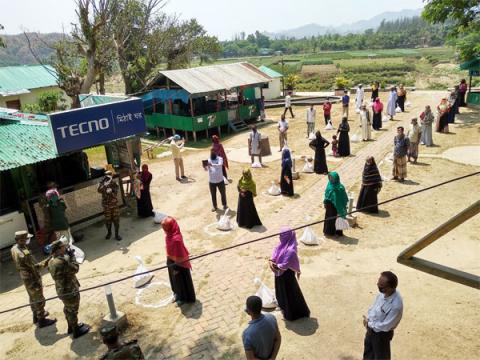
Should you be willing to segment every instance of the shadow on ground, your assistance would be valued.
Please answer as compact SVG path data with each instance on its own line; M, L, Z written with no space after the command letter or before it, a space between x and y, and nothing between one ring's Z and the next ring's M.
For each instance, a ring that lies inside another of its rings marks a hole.
M287 329L294 332L298 335L303 336L309 336L314 334L317 330L319 326L317 318L311 317L309 318L305 318L299 319L295 321L285 321L285 325Z

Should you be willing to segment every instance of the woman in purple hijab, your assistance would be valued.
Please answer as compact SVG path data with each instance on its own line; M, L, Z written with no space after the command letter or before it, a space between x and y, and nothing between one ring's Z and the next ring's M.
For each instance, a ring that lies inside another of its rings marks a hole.
M269 261L270 268L275 273L275 291L278 304L282 311L285 319L291 321L301 318L310 316L310 311L306 303L295 275L296 273L298 280L300 276L300 266L297 251L297 242L295 232L289 228L283 227L280 234L280 243L273 251L272 257Z

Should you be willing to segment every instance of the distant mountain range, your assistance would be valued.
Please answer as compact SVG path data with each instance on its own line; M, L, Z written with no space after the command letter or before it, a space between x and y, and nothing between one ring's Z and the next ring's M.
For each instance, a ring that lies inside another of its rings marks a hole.
M297 28L275 32L265 32L266 35L273 39L286 38L301 38L321 35L330 34L342 34L363 32L368 29L376 29L381 24L382 20L389 21L404 18L409 18L421 15L422 9L407 9L395 12L385 12L375 16L367 20L362 20L349 24L345 24L337 26L324 26L317 24L308 24Z
M6 44L6 48L0 48L0 66L13 66L20 65L37 64L37 61L31 53L26 39L24 34L18 34L14 35L1 35ZM43 33L45 34L28 33L32 48L38 58L48 63L55 52L51 46L57 41L61 40L66 35L59 33Z

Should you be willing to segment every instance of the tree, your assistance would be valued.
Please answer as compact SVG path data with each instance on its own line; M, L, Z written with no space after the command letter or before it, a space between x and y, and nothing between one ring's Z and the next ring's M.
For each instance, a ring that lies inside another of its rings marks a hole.
M432 24L445 23L449 23L448 32L450 39L454 40L460 53L461 59L468 60L480 55L480 43L478 40L480 37L480 8L478 0L425 0L426 4L422 13L422 17Z

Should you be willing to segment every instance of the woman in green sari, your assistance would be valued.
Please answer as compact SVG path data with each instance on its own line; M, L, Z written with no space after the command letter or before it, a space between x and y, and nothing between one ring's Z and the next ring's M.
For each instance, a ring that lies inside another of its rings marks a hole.
M334 236L333 235L343 236L343 232L341 230L337 230L335 226L336 218L339 217L346 218L347 211L348 197L344 187L340 182L340 178L337 172L330 172L328 175L329 181L324 196L325 218L323 233L326 235Z
M250 169L245 169L238 183L237 190L238 188L239 196L237 211L237 220L238 226L250 229L251 228L258 225L262 225L257 212L254 202L253 198L257 196L256 189L256 185L252 177Z

